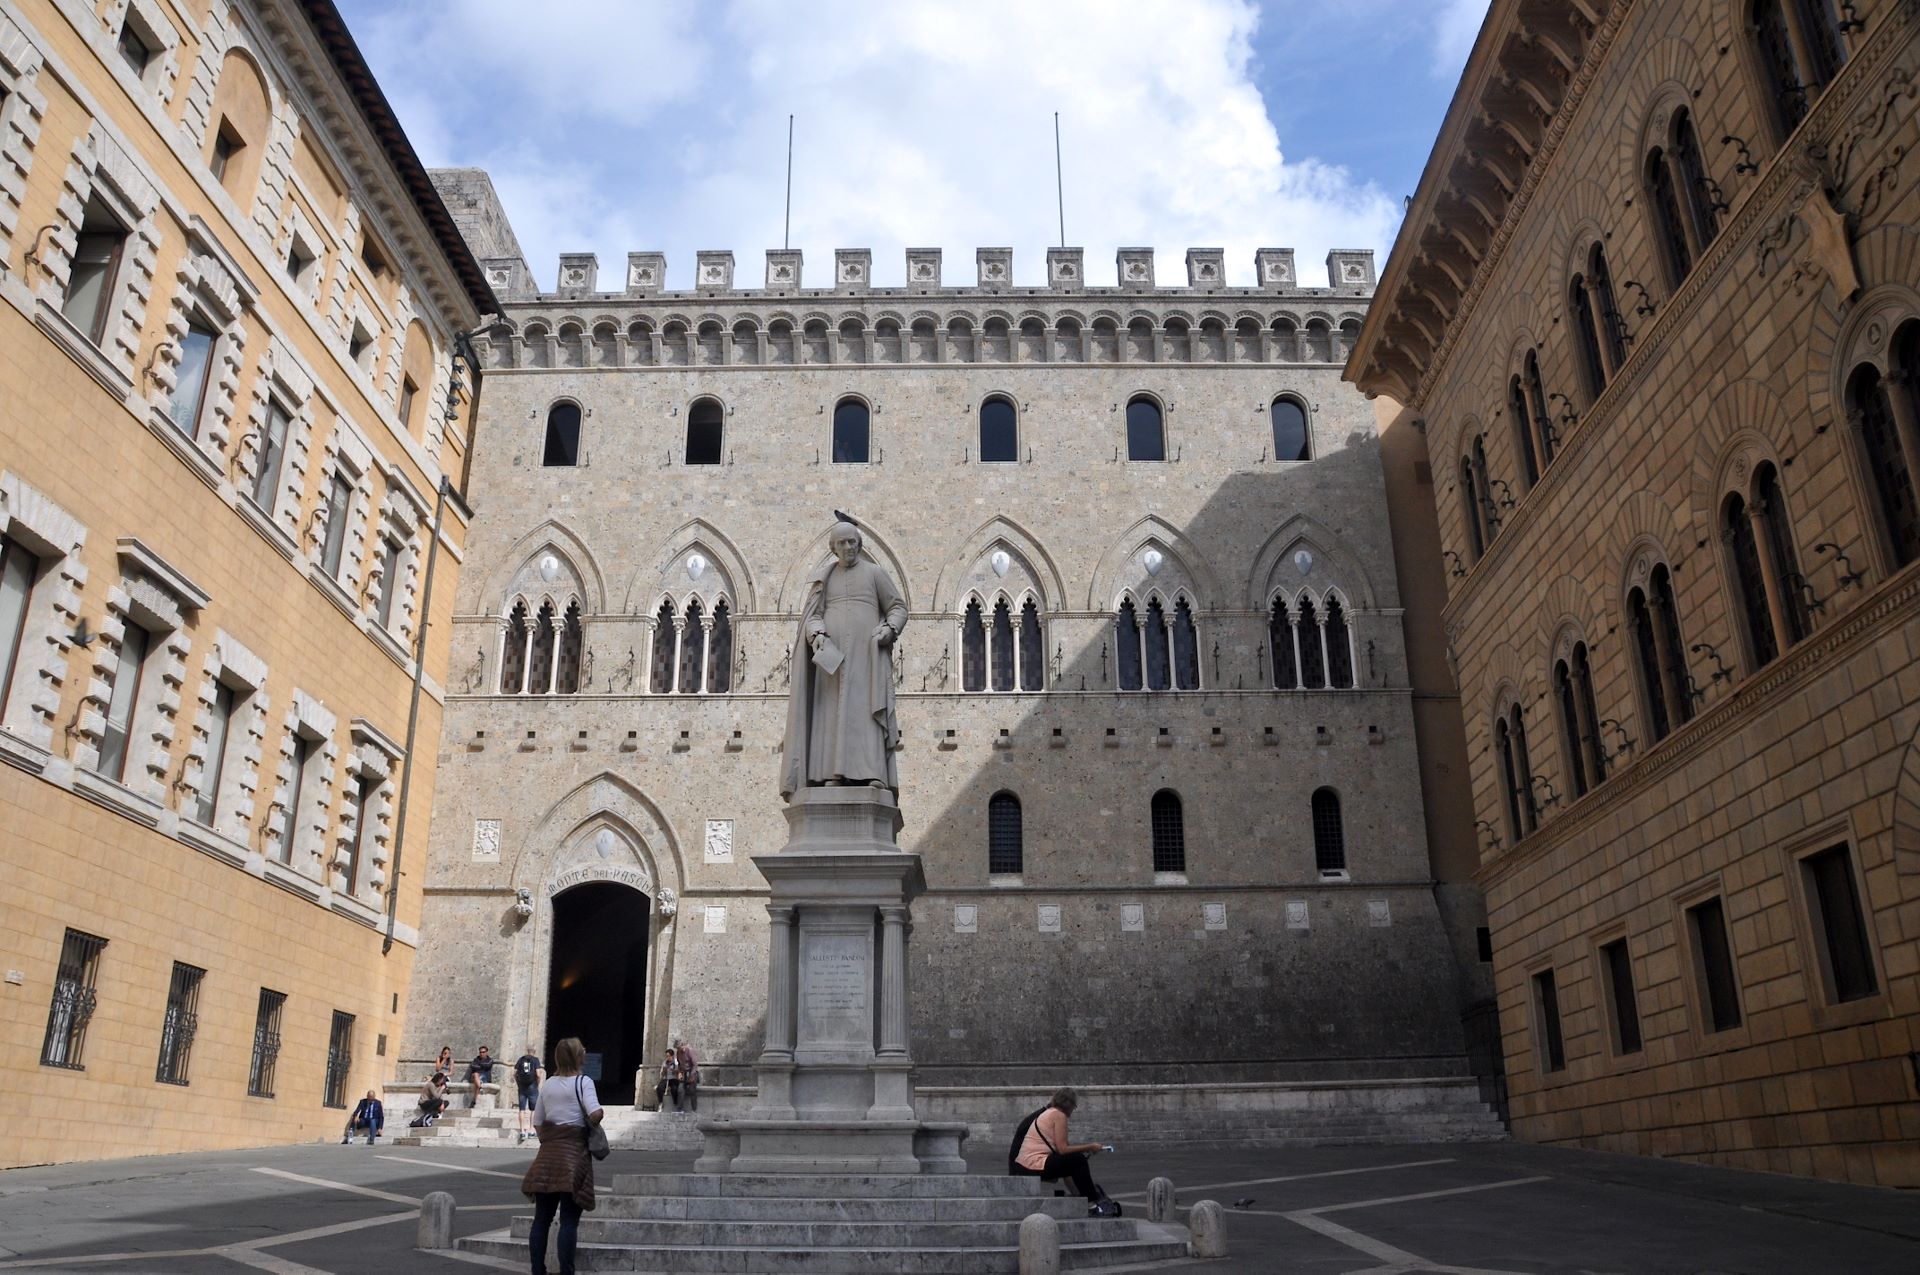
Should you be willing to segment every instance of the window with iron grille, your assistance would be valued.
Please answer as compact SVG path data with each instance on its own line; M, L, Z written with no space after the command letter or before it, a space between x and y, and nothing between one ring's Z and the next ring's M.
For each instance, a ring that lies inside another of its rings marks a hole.
M351 1044L354 1016L336 1010L332 1014L325 1085L324 1106L343 1109L346 1105L347 1087L351 1063Z
M1160 790L1151 798L1151 814L1153 869L1157 872L1185 872L1186 866L1182 804L1178 795L1170 790Z
M191 1050L197 1029L197 1000L205 970L175 961L173 967L156 1072L158 1082L185 1086L189 1081L188 1074Z
M82 1059L86 1030L96 1004L95 990L101 954L106 944L106 939L66 929L54 986L41 1060L42 1065L83 1070Z
M274 1098L274 1073L281 1042L281 1024L286 995L262 987L258 1004L252 1057L249 1074L248 1092L250 1096Z
M1323 875L1344 873L1346 869L1343 826L1339 798L1331 788L1322 788L1315 791L1311 799L1311 811L1317 869Z
M1013 793L1003 791L992 796L989 803L989 872L997 874L1023 872L1023 836L1021 803Z

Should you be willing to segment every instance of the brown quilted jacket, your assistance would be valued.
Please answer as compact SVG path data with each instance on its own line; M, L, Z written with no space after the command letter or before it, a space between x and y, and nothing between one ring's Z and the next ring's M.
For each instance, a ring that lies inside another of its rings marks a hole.
M530 1198L547 1193L571 1194L581 1210L590 1211L595 1207L593 1162L586 1145L587 1129L583 1126L543 1122L538 1129L539 1149L522 1182L522 1192Z

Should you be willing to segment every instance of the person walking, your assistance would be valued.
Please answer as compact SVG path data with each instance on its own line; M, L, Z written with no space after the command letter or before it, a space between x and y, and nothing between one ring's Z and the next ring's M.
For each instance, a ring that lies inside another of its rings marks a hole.
M537 1099L538 1086L546 1074L533 1044L528 1044L524 1053L514 1063L513 1072L517 1093L516 1107L518 1135L517 1144L523 1144L534 1131L532 1118Z
M682 1038L674 1037L673 1048L679 1068L680 1089L686 1103L686 1109L691 1112L698 1112L698 1090L700 1075L697 1057Z
M588 1129L601 1123L604 1115L592 1079L581 1073L586 1054L580 1039L569 1036L554 1045L554 1073L539 1086L534 1115L540 1144L536 1157L523 1178L522 1191L535 1205L536 1212L529 1236L532 1275L546 1275L547 1238L557 1211L559 1218L557 1245L560 1275L574 1275L577 1231L580 1215L595 1208L593 1164L587 1145Z
M384 1109L374 1090L370 1089L351 1114L342 1139L342 1145L347 1145L356 1131L365 1130L367 1145L372 1146L384 1128Z

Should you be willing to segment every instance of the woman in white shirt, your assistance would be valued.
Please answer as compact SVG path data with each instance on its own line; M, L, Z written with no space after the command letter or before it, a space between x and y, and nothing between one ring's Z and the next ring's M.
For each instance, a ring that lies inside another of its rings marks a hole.
M533 1112L540 1144L536 1157L523 1179L522 1192L535 1202L536 1212L529 1238L533 1275L545 1275L545 1257L549 1228L557 1211L560 1218L558 1241L560 1275L574 1275L577 1226L581 1213L595 1208L592 1160L587 1149L587 1129L600 1123L604 1115L592 1079L581 1073L586 1051L578 1038L564 1038L554 1048L555 1071L540 1087Z

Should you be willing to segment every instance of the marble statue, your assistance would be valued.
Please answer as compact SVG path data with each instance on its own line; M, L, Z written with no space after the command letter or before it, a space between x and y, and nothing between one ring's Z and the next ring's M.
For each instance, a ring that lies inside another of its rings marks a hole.
M894 753L899 741L891 647L909 618L905 602L895 582L869 557L863 557L861 532L845 520L836 522L828 535L833 557L809 577L794 650L807 656L794 662L779 791L787 800L807 785L868 785L898 791Z

